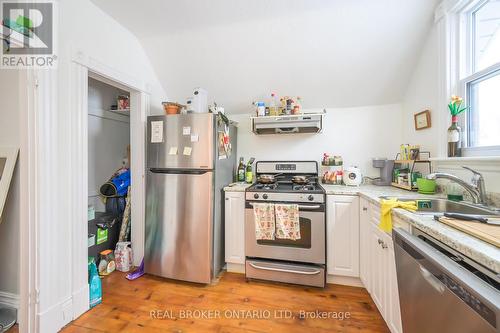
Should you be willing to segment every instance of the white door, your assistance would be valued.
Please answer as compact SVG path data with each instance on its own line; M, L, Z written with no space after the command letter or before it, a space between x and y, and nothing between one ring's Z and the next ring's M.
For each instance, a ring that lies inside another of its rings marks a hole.
M228 263L241 264L245 264L245 242L244 231L245 209L245 192L225 192L225 261Z
M327 270L328 274L334 275L354 277L359 277L359 198L355 196L327 195Z
M360 220L360 278L363 284L368 291L371 292L370 277L370 250L369 246L370 238L369 239L370 231L370 204L366 199L362 198L360 200L360 211L359 209Z

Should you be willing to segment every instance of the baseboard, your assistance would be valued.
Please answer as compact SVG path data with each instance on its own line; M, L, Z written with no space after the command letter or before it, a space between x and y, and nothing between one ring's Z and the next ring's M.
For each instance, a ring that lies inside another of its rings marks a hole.
M72 298L69 298L56 304L44 311L39 313L37 316L37 320L39 329L39 332L57 332L63 327L67 324L72 321L71 317L67 314L71 312L72 302Z
M241 264L227 263L226 268L227 272L236 273L245 274L245 265L243 264Z
M332 284L344 285L349 286L360 287L364 288L364 286L360 278L356 277L348 277L342 276L328 275L327 278L327 283Z
M73 293L72 314L72 320L76 319L84 313L89 310L89 286L90 285L86 284L80 288L77 292Z
M2 305L14 308L19 311L19 306L20 300L19 295L13 293L5 292L0 291L0 305Z

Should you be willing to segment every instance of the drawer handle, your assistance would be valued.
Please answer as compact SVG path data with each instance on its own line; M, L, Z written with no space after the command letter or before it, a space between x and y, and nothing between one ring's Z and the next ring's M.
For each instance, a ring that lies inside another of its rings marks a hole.
M321 206L319 205L298 205L299 210L312 210L321 208ZM251 202L250 201L249 205L253 207L255 205Z
M250 266L256 269L272 271L281 272L292 273L296 274L309 275L316 275L322 272L320 271L322 270L307 271L309 272L304 271L292 270L276 268L269 267L265 267L257 265L253 263L249 263Z
M367 207L363 207L363 211L366 211L364 212L368 211L368 208Z

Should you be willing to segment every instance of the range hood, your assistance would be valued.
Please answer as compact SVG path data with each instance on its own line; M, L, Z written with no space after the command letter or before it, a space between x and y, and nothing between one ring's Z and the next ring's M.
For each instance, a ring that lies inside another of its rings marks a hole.
M252 117L252 129L254 133L259 135L264 134L282 134L305 133L317 133L321 132L323 123L323 117L325 113L313 113L309 114L292 115L276 116L270 116Z

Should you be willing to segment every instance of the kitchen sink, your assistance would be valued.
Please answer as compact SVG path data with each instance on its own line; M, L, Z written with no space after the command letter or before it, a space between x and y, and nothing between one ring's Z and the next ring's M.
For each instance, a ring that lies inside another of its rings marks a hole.
M453 213L465 214L478 215L490 216L499 215L500 212L476 205L462 202L457 202L445 199L428 199L405 197L381 196L380 199L386 199L395 198L400 201L417 201L417 211L414 213L421 214Z

